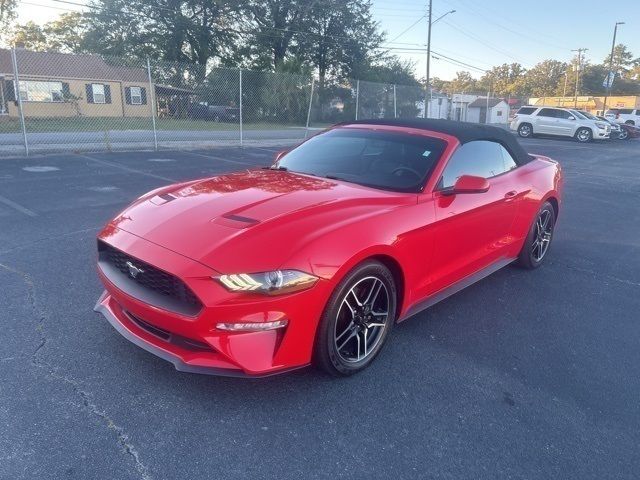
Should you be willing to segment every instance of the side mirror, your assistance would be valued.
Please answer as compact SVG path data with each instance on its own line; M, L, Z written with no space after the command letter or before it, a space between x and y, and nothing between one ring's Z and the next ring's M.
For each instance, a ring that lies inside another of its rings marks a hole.
M575 120L575 117L573 116L569 116L568 119L571 120Z
M288 154L288 150L283 150L278 152L277 152L275 156L274 162L276 162L280 160L287 152Z
M447 195L466 194L483 193L489 190L490 185L487 179L482 177L470 175L463 175L458 178L453 186L449 189L443 191L443 193Z

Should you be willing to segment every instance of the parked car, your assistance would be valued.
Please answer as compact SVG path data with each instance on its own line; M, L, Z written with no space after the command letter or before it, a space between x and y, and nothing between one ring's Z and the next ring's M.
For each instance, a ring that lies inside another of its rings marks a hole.
M638 126L627 124L620 124L621 131L618 138L622 140L627 140L631 138L640 138L640 126Z
M277 154L274 165L161 187L142 196L106 225L98 237L98 271L105 288L95 307L118 332L138 346L173 363L178 370L222 375L264 376L314 364L334 375L351 375L367 367L385 345L392 327L514 261L527 270L539 267L547 257L562 204L563 176L560 164L544 156L527 154L514 136L500 128L441 120L416 119L394 120L377 119L342 123L315 136L289 151ZM506 300L522 303L526 288Z
M610 120L603 116L595 116L587 112L579 111L584 114L588 114L589 116L601 121L608 122L611 127L611 132L610 139L620 139L620 135L622 131L621 123L620 125L614 121Z
M538 134L572 137L581 142L588 142L594 139L609 139L611 132L611 127L608 122L593 120L584 116L575 110L565 108L525 106L519 109L510 125L511 130L517 131L519 136L526 138Z
M201 104L191 104L189 107L189 117L198 120L210 120L216 122L235 122L239 120L239 108L224 106L217 106Z
M626 108L617 108L615 109L610 109L605 112L605 117L618 123L622 123L630 125L636 125L640 126L640 109Z

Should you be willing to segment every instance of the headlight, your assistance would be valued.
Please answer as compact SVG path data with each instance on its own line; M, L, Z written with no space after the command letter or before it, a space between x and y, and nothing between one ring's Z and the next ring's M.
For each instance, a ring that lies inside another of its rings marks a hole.
M601 129L605 129L606 128L606 124L604 123L596 122L596 126Z
M314 285L318 278L310 274L294 270L279 270L275 271L248 274L244 273L236 274L222 275L214 278L230 291L237 292L253 292L270 295L277 295L299 291L309 288Z

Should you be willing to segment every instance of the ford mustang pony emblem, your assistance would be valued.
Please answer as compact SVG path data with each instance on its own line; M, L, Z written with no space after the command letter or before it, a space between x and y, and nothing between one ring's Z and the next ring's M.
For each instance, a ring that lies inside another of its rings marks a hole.
M129 261L128 262L127 260L126 265L128 268L130 276L135 279L139 274L144 273L144 270L136 266Z

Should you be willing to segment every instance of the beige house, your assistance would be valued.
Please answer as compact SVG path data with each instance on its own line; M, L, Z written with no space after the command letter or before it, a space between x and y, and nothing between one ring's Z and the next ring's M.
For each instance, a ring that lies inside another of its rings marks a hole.
M160 85L150 85L146 68L131 67L113 64L99 56L86 54L69 54L46 52L34 52L23 49L15 49L18 68L19 90L25 117L149 117L151 113L151 94L162 96L189 95L188 91ZM0 116L18 117L19 113L14 80L14 71L10 50L0 48Z

